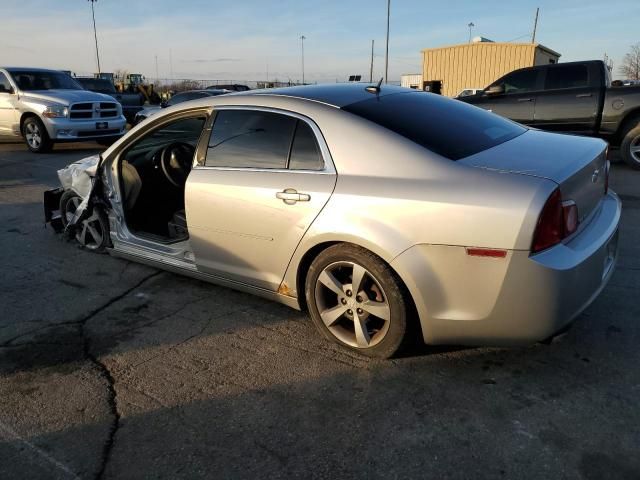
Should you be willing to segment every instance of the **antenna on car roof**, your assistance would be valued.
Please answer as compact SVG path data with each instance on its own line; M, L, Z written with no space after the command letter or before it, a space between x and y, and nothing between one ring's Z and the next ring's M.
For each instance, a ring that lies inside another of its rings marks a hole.
M368 92L371 93L379 94L381 90L381 85L383 81L383 77L381 77L381 78L377 84L376 86L368 86L364 89Z

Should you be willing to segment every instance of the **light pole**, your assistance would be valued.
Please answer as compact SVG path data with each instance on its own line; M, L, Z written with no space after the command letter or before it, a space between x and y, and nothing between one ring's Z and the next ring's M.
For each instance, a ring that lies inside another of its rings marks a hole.
M471 43L472 39L472 28L476 26L475 25L473 22L471 22L468 24L469 32L469 43Z
M96 28L95 18L94 7L94 3L98 1L96 0L87 0L91 3L92 15L93 22L94 36L96 52L97 64L98 74L102 73L101 72L99 55Z
M303 35L300 36L301 42L301 50L302 70L302 83L304 86L305 82L305 75L304 56L304 40L307 38Z
M385 84L388 83L388 75L389 53L389 40L390 18L390 1L392 0L388 0L387 5L387 23L386 42L385 65Z

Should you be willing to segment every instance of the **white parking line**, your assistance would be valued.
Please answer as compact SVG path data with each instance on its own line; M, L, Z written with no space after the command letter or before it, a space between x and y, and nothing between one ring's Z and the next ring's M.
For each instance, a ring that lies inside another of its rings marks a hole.
M43 450L22 437L10 427L0 421L0 439L5 440L16 441L28 448L41 457L59 469L68 474L69 478L80 480L80 479L71 469L54 458Z

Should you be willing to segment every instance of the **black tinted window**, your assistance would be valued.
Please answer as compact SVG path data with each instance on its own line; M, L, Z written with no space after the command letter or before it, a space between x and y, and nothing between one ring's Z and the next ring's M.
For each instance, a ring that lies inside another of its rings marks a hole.
M522 70L511 73L498 82L496 83L504 85L505 93L521 93L536 90L536 83L538 72L537 70Z
M10 91L12 87L7 78L3 73L0 73L0 92L5 91L3 92L7 92Z
M322 170L324 165L316 138L310 126L306 123L302 121L298 121L292 146L289 164L289 169Z
M559 66L547 69L547 72L545 84L545 89L550 90L555 89L574 88L585 87L589 86L588 69L586 65L567 65L565 66Z
M499 116L457 100L448 99L434 94L411 92L377 97L349 105L343 109L374 122L444 157L455 160L475 154L509 140L525 132L525 128Z
M205 117L196 117L194 118L185 118L176 120L157 129L148 134L134 144L134 149L153 147L164 145L168 145L174 142L185 142L195 147L204 126Z
M217 113L214 123L208 149L205 166L214 166L250 168L286 168L289 151L294 130L297 120L288 116L267 112L244 110L224 110Z
M93 79L90 78L86 79L79 79L77 80L85 89L102 93L116 93L114 85L110 81L101 79Z

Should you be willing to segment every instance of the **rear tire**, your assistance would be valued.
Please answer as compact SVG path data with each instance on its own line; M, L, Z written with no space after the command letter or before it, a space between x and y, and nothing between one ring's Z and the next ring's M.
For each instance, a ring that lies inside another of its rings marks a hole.
M408 311L401 280L393 270L381 259L371 252L355 245L345 244L338 244L328 248L320 253L311 264L305 281L305 295L310 315L316 327L324 337L350 350L370 357L386 359L397 353L403 344L408 330Z
M22 129L23 136L30 151L36 153L45 153L52 150L53 144L42 121L39 118L31 116L24 121Z
M630 126L625 132L623 139L621 143L620 150L622 157L627 164L637 169L640 169L640 123Z

